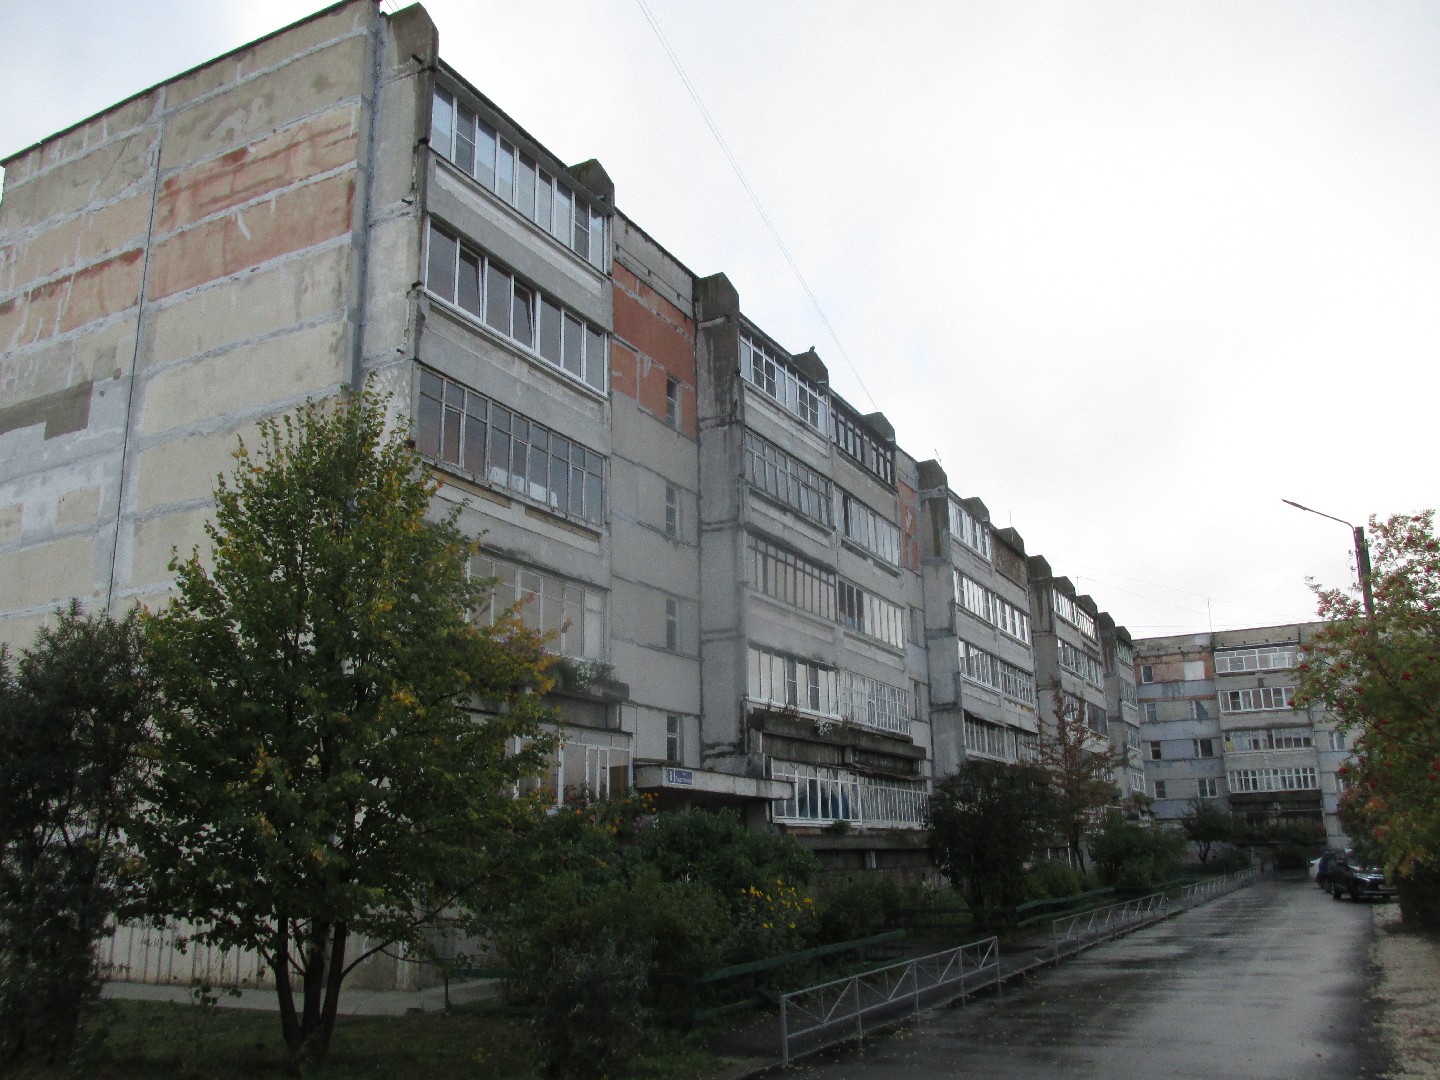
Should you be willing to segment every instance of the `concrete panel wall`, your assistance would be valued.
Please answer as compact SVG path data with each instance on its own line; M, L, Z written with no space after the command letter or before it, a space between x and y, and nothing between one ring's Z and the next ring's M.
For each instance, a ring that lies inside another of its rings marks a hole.
M8 161L0 223L0 504L17 523L0 531L0 579L29 582L0 606L0 640L14 640L70 594L118 606L165 595L171 549L196 543L213 482L240 432L252 432L258 419L356 381L361 370L357 336L371 222L388 231L388 249L411 251L410 264L377 276L396 293L386 313L389 342L371 335L369 348L392 361L408 330L409 287L419 255L412 154L422 117L414 50L435 39L434 28L418 7L390 25L357 0L236 51L91 119ZM383 91L395 114L382 125L391 138L388 204L372 205L368 187L374 99Z
M628 684L634 708L636 760L666 761L665 717L669 713L681 715L686 764L700 766L698 714L701 708L700 633L699 463L694 420L694 325L689 274L620 215L613 218L611 386L612 460L611 549L615 622L614 658L618 677ZM674 379L681 385L681 419L676 427L666 421L665 380ZM666 647L666 600L675 602L680 617L678 649ZM667 532L666 487L674 491L678 515L673 536Z

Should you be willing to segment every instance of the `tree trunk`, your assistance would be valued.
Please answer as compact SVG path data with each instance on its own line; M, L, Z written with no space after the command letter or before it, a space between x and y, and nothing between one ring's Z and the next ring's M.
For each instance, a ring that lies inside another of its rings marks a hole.
M333 931L327 975L325 982L324 999L319 1026L314 1038L316 1042L316 1052L312 1059L318 1063L328 1051L336 1020L341 989L345 973L345 959L349 929L345 923L337 923Z
M313 924L307 943L302 975L302 1012L299 1025L299 1045L291 1050L292 1065L306 1064L317 1065L323 1060L325 1048L318 1036L321 1027L322 1005L327 969L330 929L330 923Z
M280 928L276 934L272 948L271 967L276 979L276 988L284 1041L290 1058L294 1059L299 1052L302 1041L302 1035L296 1010L290 975L290 940L288 920L282 917L278 921Z

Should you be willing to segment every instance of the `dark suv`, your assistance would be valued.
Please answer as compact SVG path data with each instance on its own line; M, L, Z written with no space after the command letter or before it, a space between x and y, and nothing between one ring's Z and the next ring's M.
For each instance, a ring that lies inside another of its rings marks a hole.
M1348 857L1339 857L1332 860L1328 868L1328 880L1331 893L1336 900L1341 900L1347 895L1353 900L1369 897L1389 899L1397 895L1397 888L1388 882L1382 869L1353 862Z

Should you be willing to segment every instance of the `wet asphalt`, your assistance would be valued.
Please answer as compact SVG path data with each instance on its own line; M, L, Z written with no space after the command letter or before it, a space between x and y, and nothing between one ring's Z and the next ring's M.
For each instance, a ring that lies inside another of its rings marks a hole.
M1058 1078L1229 1080L1353 1080L1381 1075L1383 1063L1365 1022L1366 952L1373 930L1369 904L1334 900L1307 881L1263 881L1091 951L1006 988L1003 996L927 1014L916 1024L875 1040L864 1048L804 1060L794 1071L814 1080L871 1080L973 1077L988 1080L1054 1080Z

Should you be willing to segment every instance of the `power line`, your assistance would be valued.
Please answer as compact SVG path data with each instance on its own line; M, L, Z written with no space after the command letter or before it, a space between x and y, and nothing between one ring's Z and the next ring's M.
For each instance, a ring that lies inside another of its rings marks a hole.
M804 276L774 222L766 210L701 97L698 90L688 75L645 0L635 0L702 117L706 125L731 167L762 221L836 346L843 360L873 408L879 412L879 407L841 341L835 328Z

